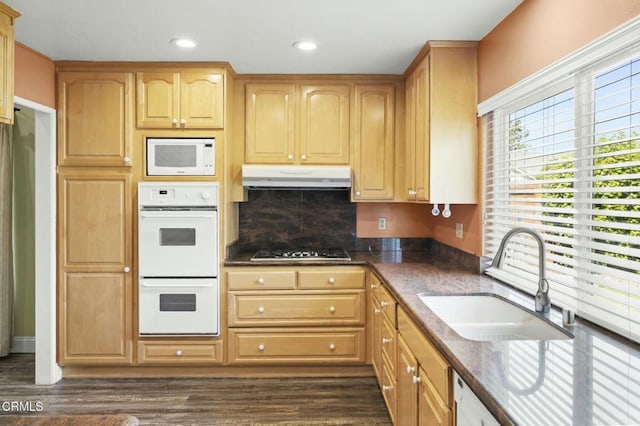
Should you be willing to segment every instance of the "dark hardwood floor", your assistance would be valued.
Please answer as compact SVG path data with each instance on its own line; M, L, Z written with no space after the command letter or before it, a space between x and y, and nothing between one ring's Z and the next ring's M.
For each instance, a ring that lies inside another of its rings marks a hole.
M49 415L124 414L137 416L141 424L167 425L390 425L391 421L374 378L270 378L248 379L221 378L149 379L64 379L54 385L34 385L34 356L30 354L13 354L0 360L0 424L12 424L15 419L14 414L29 415ZM8 413L5 409L10 401L32 401L34 408L39 401L43 411L31 413Z

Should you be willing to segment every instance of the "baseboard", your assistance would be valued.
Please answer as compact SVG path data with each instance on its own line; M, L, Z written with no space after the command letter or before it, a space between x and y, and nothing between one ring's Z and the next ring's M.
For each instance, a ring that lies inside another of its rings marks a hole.
M27 337L17 336L19 337L14 337L12 341L12 345L10 351L12 353L35 353L35 348L36 346L35 341L35 337Z

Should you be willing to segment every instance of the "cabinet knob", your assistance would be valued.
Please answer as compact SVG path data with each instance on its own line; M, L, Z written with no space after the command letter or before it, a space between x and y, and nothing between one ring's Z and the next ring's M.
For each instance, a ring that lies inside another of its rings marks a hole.
M261 306L258 308L258 312L260 313L264 313L265 312L265 308Z
M382 340L382 344L386 344L392 342L393 339L391 338L387 338L383 337Z
M185 127L186 123L186 119L182 118L180 121L181 127Z
M130 271L130 267L126 266L123 268L123 270L125 273L129 273Z
M413 374L415 371L415 367L408 365L406 368L406 372L409 374Z
M370 287L372 289L376 289L378 286L375 284L371 284Z
M303 161L307 159L307 156L304 154L301 155L301 160L303 160Z
M337 309L333 306L330 306L329 308L329 312L334 313L336 310Z
M381 310L378 308L374 308L374 313L377 314L375 315L380 314Z
M332 343L329 345L329 349L332 351L334 351L336 349L336 345Z
M356 191L355 194L356 196L360 196L361 194L361 192L360 191Z
M421 378L418 376L413 376L412 378L412 382L415 384L419 384L421 382Z
M336 282L335 278L331 277L331 279L330 277L328 281L330 284L334 284Z
M382 391L386 393L387 392L393 389L393 387L388 385L383 385L382 387Z
M258 281L257 279L258 284L264 284L264 282L265 282L263 278L261 277L262 278L258 278Z
M182 350L177 350L176 352L176 356L182 356L183 353Z
M172 125L175 126L178 124L178 121L175 117L172 121Z
M380 304L381 307L383 308L391 305L391 303L385 301L381 301Z
M295 157L291 154L289 154L287 158L288 158L289 161L292 161L294 158Z
M262 344L261 343L258 347L259 352L260 351L264 351L265 350L265 346Z
M127 156L126 155L123 159L123 161L125 165L129 165L130 163L130 158Z

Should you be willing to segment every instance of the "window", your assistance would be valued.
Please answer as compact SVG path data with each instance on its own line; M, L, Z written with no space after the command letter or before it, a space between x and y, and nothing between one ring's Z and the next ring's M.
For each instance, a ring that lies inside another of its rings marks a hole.
M536 230L546 243L546 269L552 303L572 308L580 315L635 340L640 342L640 48L629 48L611 59L582 68L571 77L537 91L523 101L511 102L484 115L487 138L485 213L485 254L493 257L503 235L511 228L522 226ZM526 235L519 235L510 241L503 269L489 273L532 294L536 292L538 270L535 241Z

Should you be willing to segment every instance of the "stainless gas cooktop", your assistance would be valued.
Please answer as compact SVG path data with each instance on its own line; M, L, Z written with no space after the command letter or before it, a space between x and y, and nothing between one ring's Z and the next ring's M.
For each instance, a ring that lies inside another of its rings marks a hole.
M249 260L254 261L292 261L315 260L351 261L351 258L349 254L345 249L337 248L322 248L318 249L312 248L300 248L298 249L261 249Z

